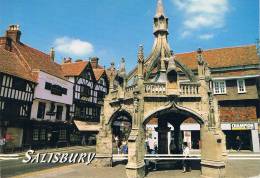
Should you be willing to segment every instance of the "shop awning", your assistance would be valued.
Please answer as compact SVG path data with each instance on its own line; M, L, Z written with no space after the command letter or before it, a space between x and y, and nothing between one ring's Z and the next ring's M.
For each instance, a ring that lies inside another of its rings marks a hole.
M79 131L99 131L101 127L100 123L96 122L87 122L74 120L74 122L76 126Z

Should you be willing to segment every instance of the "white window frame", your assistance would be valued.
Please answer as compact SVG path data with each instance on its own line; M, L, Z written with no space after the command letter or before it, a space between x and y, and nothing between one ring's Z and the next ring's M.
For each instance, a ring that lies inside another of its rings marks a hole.
M237 79L237 85L238 93L246 93L246 90L245 79ZM240 82L242 82L242 86L243 90L239 90L241 89L240 86Z
M213 90L214 94L226 94L226 81L224 80L217 80L213 82ZM223 84L223 88L219 87ZM216 85L218 85L218 89L217 90Z

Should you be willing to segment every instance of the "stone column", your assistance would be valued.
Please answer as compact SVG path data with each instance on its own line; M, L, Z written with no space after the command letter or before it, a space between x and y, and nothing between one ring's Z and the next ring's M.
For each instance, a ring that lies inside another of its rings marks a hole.
M224 178L225 176L225 146L226 142L225 141L225 137L223 133L220 129L212 129L202 124L201 129L201 171L202 173L201 177L206 178Z
M251 136L252 142L253 152L260 152L259 141L259 136L258 131L256 128L255 130L251 130Z
M156 128L155 129L156 132L158 132L158 154L168 154L168 132L170 131L170 127L168 127L168 122L166 120L162 119L158 119L158 127Z
M96 153L95 161L94 159L92 165L96 167L112 167L112 148L113 150L112 143L112 134L111 127L108 125L102 128L97 136Z
M175 124L174 127L174 143L176 147L174 155L175 154L181 154L182 150L182 142L181 133L180 124Z
M145 165L144 161L145 147L145 134L144 130L140 127L141 128L133 128L130 134L128 141L128 163L126 166L126 173L128 178L143 178L145 175Z

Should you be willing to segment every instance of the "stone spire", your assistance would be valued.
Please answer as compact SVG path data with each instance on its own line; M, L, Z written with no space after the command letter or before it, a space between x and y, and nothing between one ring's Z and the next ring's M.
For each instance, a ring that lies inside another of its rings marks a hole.
M168 19L165 15L164 13L164 9L163 5L162 0L158 0L157 3L157 8L156 13L154 17L154 35L157 36L159 35L157 34L160 34L166 36L168 35Z
M157 6L155 18L156 17L164 16L164 9L162 0L157 0Z

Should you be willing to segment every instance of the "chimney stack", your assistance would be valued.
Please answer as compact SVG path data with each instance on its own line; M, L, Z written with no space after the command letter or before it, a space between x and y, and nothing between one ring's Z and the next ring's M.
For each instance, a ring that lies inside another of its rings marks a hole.
M64 58L62 64L71 63L72 63L72 58L68 57L69 58Z
M8 30L6 32L6 37L12 38L11 39L15 42L20 42L21 32L19 29L19 25L10 25Z
M50 51L50 57L51 61L55 61L55 51L53 47L52 47Z
M98 57L95 57L91 58L91 63L93 68L98 68L98 62L99 58Z

